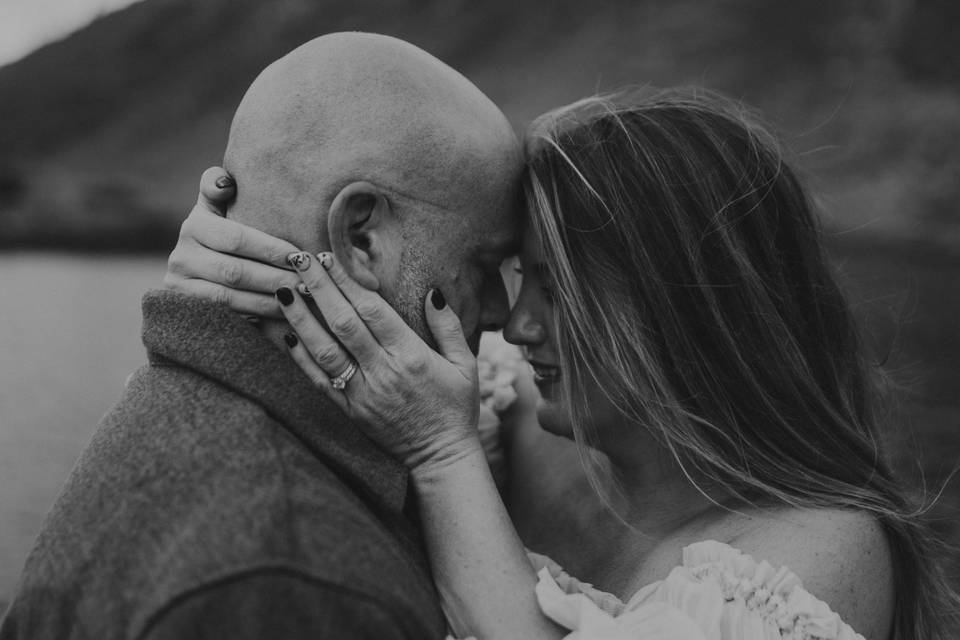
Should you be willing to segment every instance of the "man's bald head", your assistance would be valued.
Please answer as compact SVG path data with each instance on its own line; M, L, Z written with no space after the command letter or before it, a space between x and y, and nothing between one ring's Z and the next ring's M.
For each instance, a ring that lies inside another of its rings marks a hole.
M422 311L423 298L430 287L440 288L461 319L467 336L502 323L507 311L496 259L515 245L517 189L522 156L514 132L501 111L463 76L424 51L394 38L364 33L338 33L315 38L266 68L250 87L235 115L223 166L237 178L238 196L227 215L283 238L308 251L330 249L361 284L380 292L421 335L427 337Z
M267 67L253 83L236 112L225 157L225 167L236 177L241 190L231 216L280 236L308 249L326 246L325 237L304 235L323 228L322 217L340 188L359 179L370 182L397 196L399 206L424 206L455 212L469 201L491 196L487 191L515 177L519 158L516 138L507 120L495 105L461 74L413 45L391 37L362 33L335 33L314 39Z

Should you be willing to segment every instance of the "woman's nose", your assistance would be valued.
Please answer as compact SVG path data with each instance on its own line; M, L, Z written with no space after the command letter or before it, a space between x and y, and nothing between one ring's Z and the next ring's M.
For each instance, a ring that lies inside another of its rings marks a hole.
M503 332L504 338L511 343L523 346L535 346L544 343L546 339L546 333L542 323L520 304L513 309Z

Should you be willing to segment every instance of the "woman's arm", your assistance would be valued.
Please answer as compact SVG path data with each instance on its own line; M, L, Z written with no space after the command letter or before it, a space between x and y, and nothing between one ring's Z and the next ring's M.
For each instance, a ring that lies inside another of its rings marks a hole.
M289 289L279 295L285 316L299 338L290 341L292 355L304 371L373 438L410 469L436 585L455 632L485 638L560 638L564 634L540 612L535 595L535 575L490 474L476 431L478 397L476 362L464 338L458 318L441 296L429 295L424 312L440 353L432 351L379 296L355 283L329 253L314 257L302 254L292 261L337 340L319 323L301 298ZM354 358L359 368L343 390L334 389L330 380L343 370L346 357Z
M413 470L411 476L419 501L420 513L435 582L450 623L455 633L483 638L560 638L564 634L541 613L535 595L536 576L499 495L482 451L478 448L469 454L445 465Z

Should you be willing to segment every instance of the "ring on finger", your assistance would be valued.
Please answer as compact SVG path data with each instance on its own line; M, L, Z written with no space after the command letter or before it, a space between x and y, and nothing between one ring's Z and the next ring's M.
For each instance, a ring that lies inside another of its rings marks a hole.
M342 391L344 390L347 384L357 371L359 367L352 359L345 369L339 374L331 379L331 385L335 390Z

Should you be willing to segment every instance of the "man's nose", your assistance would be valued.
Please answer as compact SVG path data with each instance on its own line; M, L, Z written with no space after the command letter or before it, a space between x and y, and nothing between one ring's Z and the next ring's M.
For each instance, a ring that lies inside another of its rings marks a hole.
M478 327L480 331L496 331L502 329L508 321L510 313L508 296L502 279L497 277L494 281L488 282L483 289L481 300L481 310Z
M546 335L542 322L533 315L521 299L513 309L503 332L504 339L513 344L523 346L535 346L545 343Z

